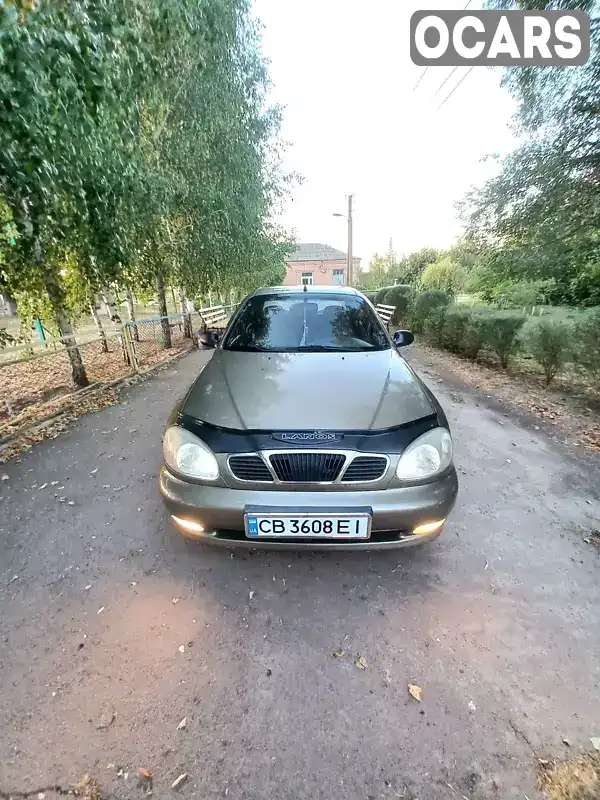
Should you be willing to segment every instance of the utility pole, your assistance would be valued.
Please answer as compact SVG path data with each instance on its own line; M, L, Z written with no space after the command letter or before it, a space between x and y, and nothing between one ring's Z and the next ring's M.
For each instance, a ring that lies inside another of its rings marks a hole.
M347 285L352 286L354 277L353 272L353 194L349 194L347 197L348 201L348 209L347 214L337 213L333 212L333 216L346 218L348 226L347 268L347 273L346 277Z
M347 217L348 225L348 254L347 252L348 264L347 270L348 274L348 285L352 287L353 281L353 194L348 194L348 213Z

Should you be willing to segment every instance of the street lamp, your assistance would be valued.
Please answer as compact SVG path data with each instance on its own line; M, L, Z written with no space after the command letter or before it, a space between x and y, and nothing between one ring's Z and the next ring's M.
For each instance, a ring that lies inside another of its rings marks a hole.
M352 254L353 246L353 195L350 193L347 197L348 201L348 214L334 213L333 216L338 217L342 217L346 219L348 224L348 238L347 261L347 277L348 285L352 286L353 280L353 258Z

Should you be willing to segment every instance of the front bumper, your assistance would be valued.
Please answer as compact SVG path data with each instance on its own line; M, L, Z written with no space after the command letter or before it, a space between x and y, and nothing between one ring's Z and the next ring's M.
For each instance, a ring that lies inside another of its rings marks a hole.
M441 478L436 481L418 486L369 491L350 492L245 490L195 484L180 480L163 467L159 479L160 490L165 504L171 515L198 523L203 526L204 532L192 533L177 526L187 538L230 547L247 547L255 549L364 550L389 549L417 545L437 538L442 531L424 535L412 535L413 529L425 523L447 518L455 503L458 489L457 475L453 467ZM244 532L244 507L261 506L328 508L343 506L348 508L369 506L373 509L371 540L354 542L331 540L255 540L246 538Z

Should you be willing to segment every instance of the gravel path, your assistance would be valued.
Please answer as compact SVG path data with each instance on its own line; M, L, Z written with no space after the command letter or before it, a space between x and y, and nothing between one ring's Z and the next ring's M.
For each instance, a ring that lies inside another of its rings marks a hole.
M141 798L136 774L141 767L154 773L154 797L171 797L170 784L183 772L189 776L179 790L180 796L240 800L364 800L399 797L426 800L536 797L535 756L569 756L600 734L598 707L600 650L599 549L585 540L587 531L600 527L600 462L573 455L534 429L533 422L489 404L424 364L426 378L446 408L453 427L461 488L459 503L443 537L431 547L401 553L328 555L235 553L188 545L171 531L156 488L162 427L175 398L187 388L206 355L194 352L154 378L125 392L123 403L83 418L70 430L0 469L0 552L0 791L31 791L49 785L67 786L87 773L98 780L106 797ZM421 704L408 695L407 683L423 687ZM368 667L361 671L354 663L360 653Z

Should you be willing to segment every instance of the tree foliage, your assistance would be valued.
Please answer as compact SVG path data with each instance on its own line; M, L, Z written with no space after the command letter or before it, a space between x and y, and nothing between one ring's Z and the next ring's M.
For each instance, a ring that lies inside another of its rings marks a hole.
M266 70L248 0L84 0L42 1L29 7L0 4L0 209L6 208L17 233L9 244L0 238L0 282L14 294L27 295L42 312L48 303L54 323L69 351L75 382L84 385L87 377L73 341L73 313L113 286L147 288L167 282L182 288L181 297L211 290L224 293L235 287L247 290L280 275L289 242L270 222L288 184L281 170L278 109L268 107Z
M438 290L450 295L454 295L458 292L463 289L466 281L466 274L460 265L452 259L449 254L445 254L426 267L419 278L419 285L425 290Z
M481 270L487 282L554 281L548 298L555 303L593 305L600 302L600 155L600 25L592 24L592 54L586 65L572 69L541 67L514 68L506 70L504 82L518 102L517 131L520 136L520 145L499 164L499 173L482 187L472 190L462 205L471 237L486 254ZM582 9L598 16L598 0L557 0L552 9ZM514 3L507 0L492 0L489 7L543 9L548 5L541 0Z

